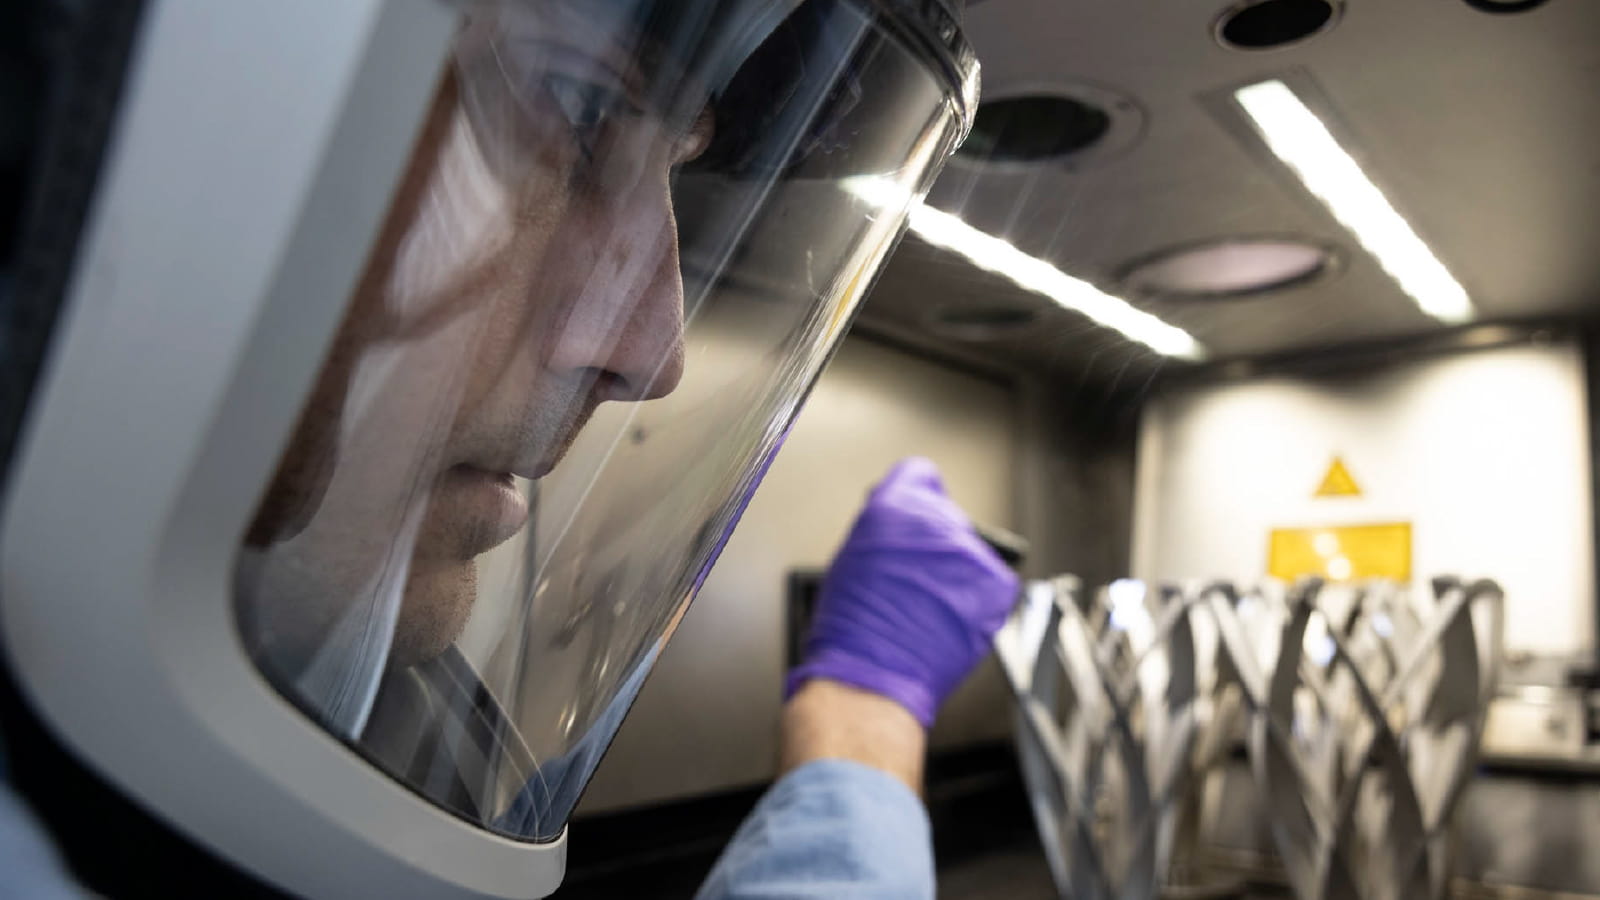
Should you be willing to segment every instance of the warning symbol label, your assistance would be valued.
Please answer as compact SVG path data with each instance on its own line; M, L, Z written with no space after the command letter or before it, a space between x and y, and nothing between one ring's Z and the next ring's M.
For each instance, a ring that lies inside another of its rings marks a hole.
M1315 497L1342 497L1361 496L1361 490L1340 458L1336 456L1333 460L1327 472L1315 493Z

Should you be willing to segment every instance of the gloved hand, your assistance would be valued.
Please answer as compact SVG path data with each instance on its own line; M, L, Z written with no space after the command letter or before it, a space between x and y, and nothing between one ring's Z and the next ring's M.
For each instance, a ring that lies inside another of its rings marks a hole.
M929 459L911 458L899 462L872 492L825 578L802 663L789 674L788 693L792 695L805 681L822 676L888 697L904 706L927 728L942 702L991 647L990 640L1012 609L1018 590L1018 578L974 531L967 516L946 496L936 467Z

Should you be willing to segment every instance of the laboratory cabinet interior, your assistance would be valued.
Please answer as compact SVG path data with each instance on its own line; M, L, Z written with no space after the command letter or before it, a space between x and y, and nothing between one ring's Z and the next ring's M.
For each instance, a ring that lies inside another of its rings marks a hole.
M1600 0L281 0L30 0L0 14L0 839L41 847L26 883L134 884L153 869L314 896L693 898L725 849L810 846L760 829L809 818L750 813L794 770L849 754L792 759L788 717L817 682L912 736L906 767L810 767L839 779L801 800L852 809L861 785L894 789L895 840L920 852L923 811L940 900L1600 900ZM893 604L830 568L843 548L871 544L885 477L934 465L946 533L895 545ZM822 852L806 886L826 898L845 834L810 834ZM928 586L952 553L984 579Z
M933 731L926 790L942 897L1600 897L1600 627L1596 598L1596 405L1600 384L1600 6L1569 0L1327 0L1198 3L985 1L967 4L965 26L983 65L983 104L972 132L919 208L711 575L637 701L576 814L567 893L600 897L640 884L693 886L776 769L784 683L828 563L866 492L899 457L927 455L981 531L1009 547L1027 586L999 647L949 702ZM1090 674L1071 672L1070 648L1097 648Z

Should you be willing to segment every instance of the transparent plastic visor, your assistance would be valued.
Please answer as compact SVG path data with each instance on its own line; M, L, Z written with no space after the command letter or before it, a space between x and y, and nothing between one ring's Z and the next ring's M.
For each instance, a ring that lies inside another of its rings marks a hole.
M236 570L236 611L245 646L270 683L323 727L413 791L487 830L532 841L556 838L654 660L679 621L904 222L905 204L921 194L960 131L957 89L867 5L811 0L805 3L504 3L471 7L343 323L242 546ZM862 176L900 186L900 204L869 201L848 186Z

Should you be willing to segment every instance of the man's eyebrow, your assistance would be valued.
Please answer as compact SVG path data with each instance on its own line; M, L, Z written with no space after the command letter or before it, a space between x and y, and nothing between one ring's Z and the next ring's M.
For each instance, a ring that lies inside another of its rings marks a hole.
M513 59L541 44L587 58L613 76L639 105L665 120L679 122L685 130L692 128L713 99L708 85L699 83L689 50L703 42L705 34L683 32L672 16L658 11L653 15L616 15L597 21L565 4L520 6L500 10L490 41L504 46Z

